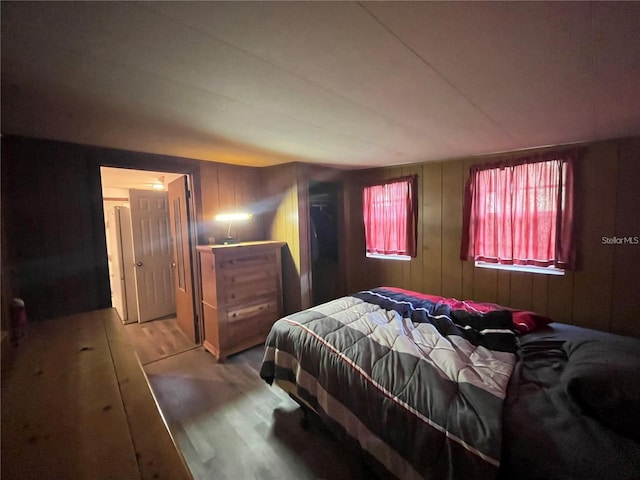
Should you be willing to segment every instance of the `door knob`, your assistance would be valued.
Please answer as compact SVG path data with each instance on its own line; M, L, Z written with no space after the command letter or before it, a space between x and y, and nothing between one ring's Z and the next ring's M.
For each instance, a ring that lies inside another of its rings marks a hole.
M140 261L139 261L135 264L139 267L143 266L143 263Z
M171 265L172 268L176 268L176 263L174 262L172 262Z

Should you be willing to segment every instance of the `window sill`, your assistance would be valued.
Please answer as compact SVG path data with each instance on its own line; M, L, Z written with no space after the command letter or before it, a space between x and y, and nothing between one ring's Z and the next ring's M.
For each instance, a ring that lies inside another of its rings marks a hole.
M412 257L405 255L396 255L380 254L366 253L366 257L369 258L385 259L392 260L410 261Z
M564 270L554 267L541 267L533 266L511 265L504 265L498 264L479 261L475 261L475 266L482 268L487 268L499 270L516 271L521 272L541 274L552 275L559 275L561 276L565 274Z

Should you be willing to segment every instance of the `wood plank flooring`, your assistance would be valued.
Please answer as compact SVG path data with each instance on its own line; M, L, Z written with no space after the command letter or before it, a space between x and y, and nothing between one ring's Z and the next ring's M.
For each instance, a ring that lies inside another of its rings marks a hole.
M257 375L265 347L259 346L228 358L227 363L217 363L212 355L201 348L195 349L147 364L144 369L174 439L181 451L195 479L235 480L240 479L285 480L304 480L319 479L352 480L369 477L362 473L359 458L347 450L316 423L306 431L300 425L302 413L297 404L278 388L269 386Z
M12 348L10 365L3 369L2 382L1 441L2 479L7 479L164 479L189 479L189 474L162 421L131 346L114 309L108 309L30 324L28 335Z
M126 479L305 480L317 479L352 480L370 478L362 472L359 456L347 450L315 421L307 431L300 426L302 413L297 404L278 388L269 386L257 375L265 348L259 346L228 358L226 363L219 363L201 347L188 343L174 325L175 319L123 326L113 308L30 325L29 334L12 352L12 359L2 378L2 479Z
M170 317L142 323L134 323L126 325L125 329L129 335L132 341L141 364L144 365L149 363L196 347L194 343L188 339L180 329L176 317Z

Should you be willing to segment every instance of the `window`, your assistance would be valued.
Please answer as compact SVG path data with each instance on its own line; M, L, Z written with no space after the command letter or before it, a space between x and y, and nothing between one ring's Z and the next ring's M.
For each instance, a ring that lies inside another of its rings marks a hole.
M461 260L475 260L476 265L504 269L514 269L542 273L562 273L567 269L575 269L575 248L573 234L574 199L573 194L573 167L575 152L559 153L496 164L472 166L465 191Z
M417 176L411 176L394 179L384 183L365 187L363 191L363 210L367 256L408 260L416 256L417 222Z

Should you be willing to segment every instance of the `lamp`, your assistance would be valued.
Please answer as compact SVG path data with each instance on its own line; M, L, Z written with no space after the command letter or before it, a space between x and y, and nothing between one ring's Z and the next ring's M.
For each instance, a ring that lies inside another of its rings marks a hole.
M233 213L219 214L214 217L214 220L218 222L228 222L227 236L222 243L226 245L231 244L235 244L239 242L237 238L231 236L231 227L233 222L240 221L244 221L248 220L253 217L251 213L240 212L238 213Z

